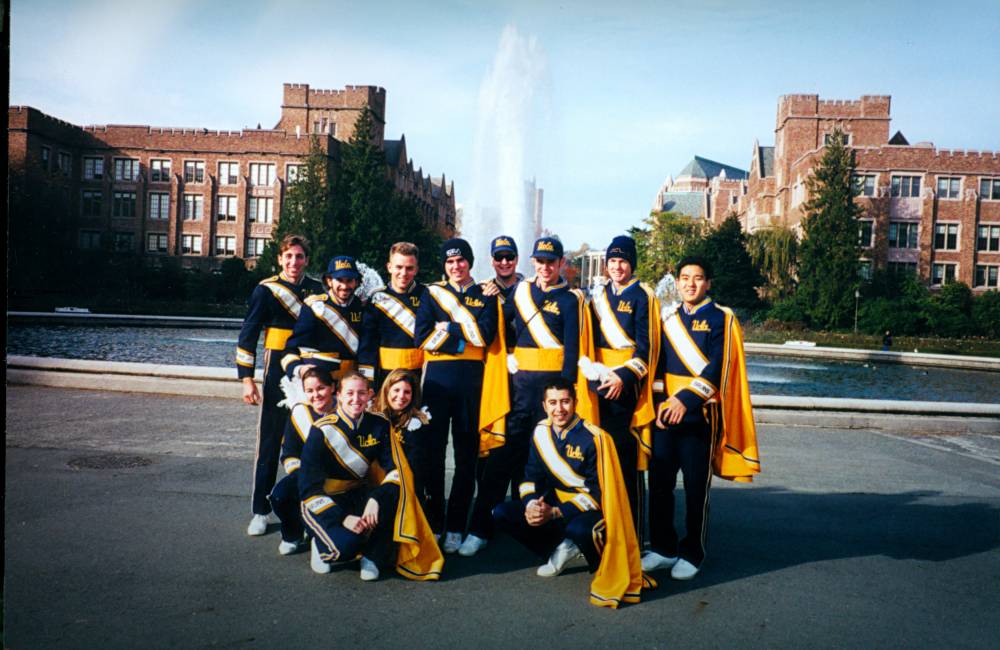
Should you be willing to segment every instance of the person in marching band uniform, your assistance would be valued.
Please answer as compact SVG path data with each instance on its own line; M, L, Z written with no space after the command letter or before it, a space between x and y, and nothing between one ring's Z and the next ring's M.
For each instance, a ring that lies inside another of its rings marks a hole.
M617 607L621 604L638 602L642 587L652 588L656 584L642 576L638 543L629 510L613 440L606 432L579 417L576 412L576 388L572 381L558 375L544 383L543 404L547 417L534 427L524 479L519 485L520 500L502 502L492 511L498 526L530 549L549 560L536 571L541 578L558 576L570 560L583 555L591 572L596 574L591 585L590 601L595 605Z
M302 448L314 422L330 413L334 409L335 383L329 372L310 366L302 373L303 400L290 405L290 416L284 432L280 459L286 473L285 477L277 482L270 495L270 501L274 512L280 522L282 538L277 549L281 555L289 555L297 551L303 538L304 528L301 516L297 472L300 467Z
M360 556L360 577L366 581L376 580L384 568L394 566L401 575L416 580L439 579L443 559L415 494L408 462L385 417L365 410L372 396L368 380L355 371L350 371L340 379L336 411L313 423L303 448L298 479L303 520L312 536L310 565L315 573L329 573L332 563L352 561Z
M421 411L421 390L419 381L414 373L408 370L398 368L389 372L378 392L373 411L382 415L389 421L391 430L401 444L412 471L416 493L421 502L425 500L424 489L424 464L421 453L427 445L420 438L429 434L428 426L430 419L426 407Z
M396 369L410 370L419 377L423 362L423 352L414 342L416 322L416 314L426 290L425 286L415 280L419 269L418 264L419 248L410 242L397 242L390 249L387 269L390 280L389 285L373 293L365 309L362 328L362 339L358 354L359 371L374 382L375 387L380 386L389 372Z
M638 529L642 520L643 485L637 470L640 452L648 453L648 448L640 449L640 430L651 425L655 416L652 390L648 375L658 360L660 331L657 301L653 291L634 276L637 263L636 243L631 237L619 236L613 239L606 250L606 269L610 281L594 289L590 306L594 325L593 330L596 361L608 369L605 377L594 386L599 407L599 425L613 437L617 450L633 519Z
M247 535L258 536L266 533L271 506L267 498L275 483L282 435L288 414L277 404L284 398L280 386L282 360L286 342L302 310L303 300L309 295L323 292L322 284L304 275L309 259L309 246L306 239L297 235L288 235L280 243L278 261L281 270L280 274L263 279L253 291L248 301L248 310L239 335L236 356L238 375L243 385L242 398L246 404L261 406L255 450L251 507L252 517L247 529ZM263 371L263 396L254 382L257 344L262 328L265 332Z
M475 488L476 466L480 444L480 408L484 387L484 375L487 352L497 334L499 311L496 297L484 295L482 287L474 282L470 273L474 257L469 243L462 239L451 239L442 244L442 259L447 280L429 285L416 315L416 342L424 350L425 366L423 381L424 399L432 418L421 454L425 470L428 517L435 531L444 533L443 551L454 554L461 545ZM444 500L445 459L449 428L452 436L455 469L446 509Z
M492 510L506 497L508 486L520 484L528 456L531 433L535 425L545 414L542 408L542 394L547 383L560 376L572 382L579 378L578 363L581 342L590 335L581 336L581 322L586 316L584 297L579 291L572 290L561 276L563 261L563 244L555 237L542 237L535 242L532 254L536 277L518 283L511 296L503 305L504 321L511 324L514 338L512 354L508 357L512 395L506 422L505 440L501 446L491 450L486 458L470 526L470 533L459 553L464 556L473 556L485 546L492 535L493 523Z
M746 372L741 329L735 315L727 308L718 306L707 294L711 287L712 269L704 258L693 256L682 259L677 266L680 307L664 307L660 316L663 334L657 381L665 391L666 398L658 405L650 465L650 551L641 559L645 571L671 568L672 579L689 580L698 573L705 557L709 504L709 490L713 473L725 479L747 482L761 470ZM674 490L678 471L682 472L685 495L685 537L680 539L674 527Z
M290 379L309 366L316 366L330 373L335 379L356 367L355 362L361 342L360 333L364 306L355 293L361 277L354 258L347 256L336 256L330 260L327 270L323 277L328 291L307 298L290 338L287 342L282 367Z

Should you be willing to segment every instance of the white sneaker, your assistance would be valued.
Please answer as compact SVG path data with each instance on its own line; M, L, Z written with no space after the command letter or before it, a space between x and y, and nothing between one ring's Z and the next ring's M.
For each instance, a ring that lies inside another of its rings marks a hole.
M583 555L576 545L571 540L564 540L554 551L546 564L539 567L536 573L541 577L554 577L559 575L563 570L568 562Z
M311 540L311 551L310 566L313 571L319 574L326 574L330 572L331 568L330 564L321 558L315 539Z
M379 577L379 570L377 566L374 562L363 556L360 559L360 577L362 581L376 581Z
M679 561L677 556L667 557L653 551L649 551L641 557L641 567L643 572L650 572L658 570L671 568Z
M298 542L288 542L283 540L279 543L278 550L279 554L285 556L290 555L294 553L298 550L299 546Z
M487 546L488 540L479 537L475 535L469 534L466 538L458 550L458 555L465 557L471 557Z
M679 559L671 570L671 578L675 580L689 580L696 576L700 569L684 559Z
M462 544L462 537L461 533L453 532L447 532L445 535L445 540L442 549L445 554L453 554L458 551Z
M250 523L247 528L247 534L250 536L259 536L263 535L267 532L268 520L267 515L258 515L253 516Z

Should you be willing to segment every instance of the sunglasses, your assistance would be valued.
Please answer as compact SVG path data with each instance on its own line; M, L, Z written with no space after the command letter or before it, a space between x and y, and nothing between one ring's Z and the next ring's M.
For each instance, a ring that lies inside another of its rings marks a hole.
M498 262L508 262L513 261L517 258L515 255L508 253L502 253L494 255L493 259Z

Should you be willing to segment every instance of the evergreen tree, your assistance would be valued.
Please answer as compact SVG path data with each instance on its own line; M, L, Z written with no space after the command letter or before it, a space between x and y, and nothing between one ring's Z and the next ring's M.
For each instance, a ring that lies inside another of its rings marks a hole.
M824 328L847 324L852 320L855 300L854 293L859 288L858 259L860 254L858 217L861 211L855 203L851 179L854 169L853 151L846 147L840 131L835 131L824 151L821 161L807 180L806 186L810 197L803 207L805 214L802 223L804 237L800 245L799 264L799 285L796 297L813 326Z
M343 148L342 163L336 184L336 208L338 223L342 224L338 244L342 254L349 254L383 273L389 247L397 241L410 241L420 248L421 279L437 279L440 275L439 250L441 239L431 228L427 227L414 201L399 194L393 186L387 169L383 150L375 143L373 135L374 125L371 113L366 110L359 115L352 138Z
M329 174L329 159L320 146L318 138L313 136L310 145L310 150L298 180L288 188L282 207L281 216L274 230L272 239L265 248L257 268L264 275L278 272L277 259L279 242L290 233L305 236L311 245L309 272L317 275L323 273L329 260L339 248L339 235L335 219L332 190Z
M692 243L684 253L686 255L694 254L703 256L713 267L713 274L711 296L721 304L732 307L748 309L757 307L760 302L757 292L757 287L763 284L763 279L758 272L747 250L747 240L739 220L735 215L731 215L699 241Z

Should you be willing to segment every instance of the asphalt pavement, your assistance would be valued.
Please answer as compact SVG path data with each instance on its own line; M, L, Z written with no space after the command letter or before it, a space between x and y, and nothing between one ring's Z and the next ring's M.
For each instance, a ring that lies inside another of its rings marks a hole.
M750 486L714 482L708 553L702 572L692 582L676 582L659 572L660 586L638 604L614 611L588 605L589 576L581 565L552 580L534 576L539 561L505 537L495 540L476 558L448 557L440 583L415 583L391 574L375 583L361 583L354 564L320 577L309 570L307 554L279 557L276 527L263 537L246 537L255 411L235 401L22 386L7 387L6 440L4 648L262 647L309 648L376 647L619 647L998 648L1000 640L1000 435L925 435L765 424L759 432L764 474Z

